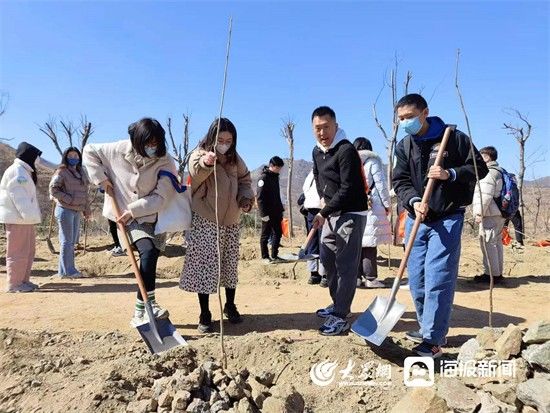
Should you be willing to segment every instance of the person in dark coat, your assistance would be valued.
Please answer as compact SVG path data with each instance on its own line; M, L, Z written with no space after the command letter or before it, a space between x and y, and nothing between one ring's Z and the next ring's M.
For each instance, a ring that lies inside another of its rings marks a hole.
M284 164L283 160L279 156L274 156L269 160L269 165L264 167L257 184L257 203L262 222L260 244L262 257L266 262L279 261L278 253L282 234L281 222L283 217L284 208L281 200L279 182L279 174ZM268 242L271 236L271 258L269 254Z

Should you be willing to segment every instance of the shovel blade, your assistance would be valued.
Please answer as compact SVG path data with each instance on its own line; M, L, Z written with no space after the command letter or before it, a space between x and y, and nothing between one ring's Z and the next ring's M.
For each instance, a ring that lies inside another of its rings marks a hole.
M294 254L283 254L279 257L288 262L308 261L309 260L317 259L320 255L316 254L298 255Z
M187 345L187 343L177 331L177 330L167 317L166 319L153 319L154 326L151 326L151 321L137 326L136 328L152 354L156 354L181 345Z
M360 315L352 325L351 329L354 333L377 346L380 346L385 339L404 313L406 306L395 301L387 311L385 311L388 304L388 299L383 297L377 296L364 313Z

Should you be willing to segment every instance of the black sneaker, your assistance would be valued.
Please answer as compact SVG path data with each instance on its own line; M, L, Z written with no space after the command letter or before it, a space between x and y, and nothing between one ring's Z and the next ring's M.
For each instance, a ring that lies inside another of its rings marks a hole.
M226 317L229 321L231 323L235 324L239 323L243 321L241 316L237 309L236 305L234 304L230 304L226 303L224 307L224 311L223 312Z
M426 357L437 358L441 357L443 353L441 346L431 344L426 342L423 342L411 350L421 357Z
M423 337L420 331L409 331L405 333L405 337L409 340L415 343L417 343L419 344L423 342Z
M314 274L312 273L308 281L308 284L313 285L320 284L322 277L318 274Z
M200 333L204 334L212 332L212 317L211 312L209 312L205 314L201 313L199 319L199 323L197 328Z
M473 281L473 282L478 283L490 283L490 275L485 273L481 275L474 276ZM493 276L494 284L498 284L502 282L503 280L503 276L502 275L498 276Z
M323 288L327 288L328 286L328 281L326 276L323 276L319 284L319 286Z

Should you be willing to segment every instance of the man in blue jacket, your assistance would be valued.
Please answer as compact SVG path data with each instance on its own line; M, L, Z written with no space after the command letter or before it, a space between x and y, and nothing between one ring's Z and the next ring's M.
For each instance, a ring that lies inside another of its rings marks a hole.
M356 288L356 283L361 253L361 244L366 222L366 211L368 207L368 201L362 169L362 163L354 146L345 137L344 131L338 128L335 112L327 106L321 106L312 113L313 132L317 140L317 144L313 151L313 173L322 208L312 221L313 228L322 227L320 259L326 271L329 290L333 303L325 308L318 310L316 314L326 320L319 330L322 335L337 335L349 330L347 319Z
M458 271L465 206L471 204L476 180L474 162L470 149L470 138L459 130L451 134L444 154L442 166L434 166L435 159L446 125L439 117L428 117L429 111L426 100L420 94L409 94L399 100L396 107L400 125L408 135L398 143L395 153L396 159L393 174L393 186L400 202L409 212L405 232L408 239L415 218L419 213L422 220L408 262L408 270L410 290L416 309L420 330L406 333L407 338L419 344L413 349L418 355L436 358L442 355L441 345L445 345ZM420 201L429 177L437 180L429 203L425 204ZM488 170L479 152L473 147L480 180L487 174Z

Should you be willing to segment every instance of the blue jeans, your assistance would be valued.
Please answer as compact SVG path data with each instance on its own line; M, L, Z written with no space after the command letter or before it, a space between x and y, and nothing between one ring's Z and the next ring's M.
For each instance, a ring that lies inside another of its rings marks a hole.
M81 212L62 207L57 205L55 209L55 216L58 222L59 230L60 251L59 258L59 268L58 272L60 276L69 276L78 272L75 266L75 261L74 257L75 251L75 244L77 240L80 226L80 218Z
M436 345L443 345L448 330L458 272L461 247L461 236L465 214L457 213L433 222L421 223L412 248L408 263L408 271L410 290L415 306L420 329L424 341ZM408 217L405 230L407 241L414 222L412 218Z

